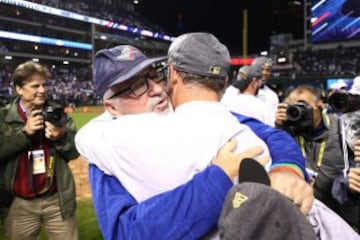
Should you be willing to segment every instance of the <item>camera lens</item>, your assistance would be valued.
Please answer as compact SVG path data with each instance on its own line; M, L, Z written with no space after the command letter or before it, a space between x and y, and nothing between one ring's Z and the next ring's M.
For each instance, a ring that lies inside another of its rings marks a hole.
M288 121L293 121L291 122L299 121L302 117L302 108L298 107L300 106L294 105L290 105L287 109L287 115Z
M336 92L331 95L330 96L328 100L329 104L332 108L334 112L346 113L355 111L360 110L360 95L354 95L350 93L346 92Z
M59 126L63 126L66 120L66 114L65 114L63 109L61 108L54 108L51 106L46 106L43 112L44 120L49 122L55 125Z

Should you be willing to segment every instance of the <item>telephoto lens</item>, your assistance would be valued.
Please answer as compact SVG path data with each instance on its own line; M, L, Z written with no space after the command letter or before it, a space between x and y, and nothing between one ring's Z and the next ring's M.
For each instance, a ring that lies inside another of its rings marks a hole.
M352 112L356 111L360 109L360 95L355 95L348 92L336 92L332 94L328 97L328 102L333 111L339 113L345 113Z

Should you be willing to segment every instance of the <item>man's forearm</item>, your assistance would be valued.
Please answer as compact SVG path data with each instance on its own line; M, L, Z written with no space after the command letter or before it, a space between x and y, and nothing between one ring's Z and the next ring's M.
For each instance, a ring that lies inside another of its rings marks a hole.
M114 177L106 176L98 169L94 165L90 165L89 173L93 195L94 206L96 211L101 230L106 239L196 239L208 233L211 229L215 227L226 195L232 184L228 176L217 166L211 166L195 176L191 181L172 190L158 195L140 203L137 203L120 183Z
M270 171L290 171L296 174L301 177L304 177L308 181L310 180L308 175L305 169L305 160L298 145L291 135L284 131L279 129L276 129L261 122L255 119L244 116L239 114L233 113L238 119L241 123L245 124L251 128L259 138L260 138L268 145L271 157L273 161Z

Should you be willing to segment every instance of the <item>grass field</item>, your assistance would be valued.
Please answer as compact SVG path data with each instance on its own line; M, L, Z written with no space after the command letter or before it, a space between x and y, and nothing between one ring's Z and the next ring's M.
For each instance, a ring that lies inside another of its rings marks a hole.
M73 118L77 127L77 129L79 129L87 122L98 115L103 111L103 107L101 106L93 106L89 107L81 107L72 112L67 113Z
M79 236L79 240L101 240L102 236L99 229L94 211L92 201L90 200L78 200L78 204L77 209L76 216L78 224ZM103 109L102 107L88 107L86 108L80 108L68 114L73 118L78 130L88 121L101 113ZM4 231L2 224L0 224L0 240L5 240L5 236ZM46 235L43 231L39 240L45 240L47 239Z

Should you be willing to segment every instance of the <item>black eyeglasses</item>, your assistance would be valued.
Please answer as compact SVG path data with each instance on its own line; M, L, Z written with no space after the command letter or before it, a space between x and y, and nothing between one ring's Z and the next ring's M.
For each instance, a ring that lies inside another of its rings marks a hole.
M121 95L128 93L137 98L141 96L148 91L149 87L149 80L151 80L156 83L166 82L166 77L165 72L160 69L159 71L150 71L145 75L137 77L132 84L128 87L116 93L107 99L112 99Z

